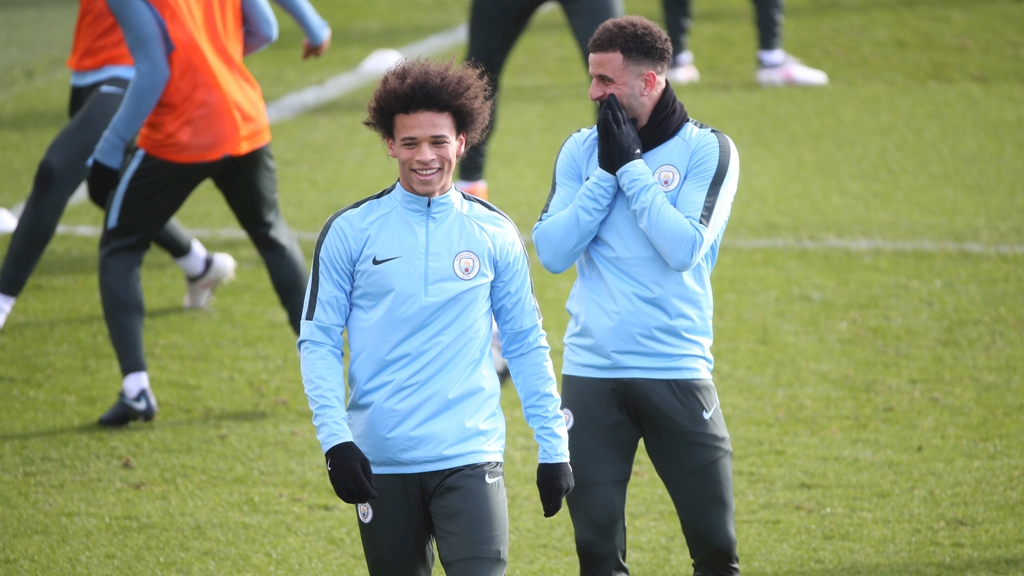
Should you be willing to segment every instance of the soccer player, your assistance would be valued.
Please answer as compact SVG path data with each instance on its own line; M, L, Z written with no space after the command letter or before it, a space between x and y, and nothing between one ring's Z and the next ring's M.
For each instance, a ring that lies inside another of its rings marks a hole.
M782 35L784 0L754 0L759 46L757 53L758 68L755 74L756 81L765 86L786 86L790 85L821 86L829 84L826 72L806 66L782 48ZM694 56L688 45L688 38L691 25L691 0L662 0L666 25L673 49L673 58L669 69L666 74L667 79L677 85L699 82L700 74L694 63Z
M105 227L100 243L100 285L105 318L124 379L117 402L98 420L102 426L122 426L137 419L152 420L157 409L143 352L144 307L139 275L142 259L153 238L201 182L211 177L261 254L293 328L298 333L306 271L301 249L278 208L275 167L270 148L270 130L260 87L241 61L244 55L263 48L277 38L277 23L267 0L107 0L123 31L136 66L136 74L120 107L96 147L88 179L90 190L101 192L114 191L106 210ZM305 0L290 0L281 4L297 9L307 36L305 54L322 53L330 36L329 27ZM121 165L126 140L138 131L138 146L120 177L116 167Z
M39 164L31 191L19 221L11 220L15 227L0 273L0 329L2 327L55 231L68 200L85 178L87 170L86 162L117 109L134 74L133 61L117 23L104 0L79 0L79 9L71 54L66 64L72 70L69 112L70 121L53 140ZM185 308L202 308L208 303L214 288L234 275L236 264L230 254L209 252L197 239L190 237L173 217L152 240L168 251L186 276ZM90 189L90 199L102 209L106 206L108 193Z
M534 13L547 0L473 0L471 7L467 60L479 64L485 72L493 94L490 125L481 142L468 150L460 166L460 177L456 184L458 188L483 199L488 200L488 189L484 174L488 138L494 125L500 74L509 54ZM585 63L588 56L587 42L596 29L604 20L623 15L623 0L558 0L564 10Z
M304 385L331 482L338 497L356 507L364 553L371 576L430 575L433 566L432 539L448 576L497 576L505 574L508 549L508 514L502 466L506 427L499 403L500 387L490 353L492 315L496 320L524 413L539 446L537 483L545 517L554 516L573 484L565 429L549 352L531 282L526 250L514 224L493 206L453 187L452 177L458 157L481 139L490 114L489 87L472 66L414 60L389 69L371 99L365 124L380 134L398 165L399 180L386 189L337 212L327 220L316 246L298 343ZM351 355L346 405L342 334L346 332Z
M647 19L629 16L604 22L589 42L590 100L601 102L597 125L570 135L558 155L552 190L532 233L540 262L551 272L560 274L575 263L577 278L566 306L571 318L565 334L562 391L576 486L567 501L574 526L581 575L628 575L624 516L627 487L640 437L674 503L697 575L738 575L731 470L732 448L712 376L712 296L710 279L737 186L739 167L736 149L729 137L690 118L664 77L672 56L668 35Z

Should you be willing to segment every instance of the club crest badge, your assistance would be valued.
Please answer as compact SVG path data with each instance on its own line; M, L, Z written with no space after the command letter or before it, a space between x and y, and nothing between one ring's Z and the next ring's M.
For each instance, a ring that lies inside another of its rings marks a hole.
M359 520L363 523L366 524L370 523L373 517L373 511L371 505L368 503L362 503L357 505L357 512Z
M679 170L672 165L666 164L658 168L654 173L658 181L662 191L666 193L676 188L681 179Z
M470 280L476 277L480 269L480 261L477 255L470 251L462 251L456 255L453 263L455 272L458 277L463 280Z
M567 408L563 408L562 413L566 426L566 430L571 429L574 423L574 416L572 412Z

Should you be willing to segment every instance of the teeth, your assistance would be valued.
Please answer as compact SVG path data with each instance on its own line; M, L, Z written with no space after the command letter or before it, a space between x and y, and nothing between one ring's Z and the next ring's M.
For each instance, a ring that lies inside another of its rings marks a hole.
M413 169L415 170L412 170L418 174L425 175L431 175L439 171L439 168L435 168L433 169Z

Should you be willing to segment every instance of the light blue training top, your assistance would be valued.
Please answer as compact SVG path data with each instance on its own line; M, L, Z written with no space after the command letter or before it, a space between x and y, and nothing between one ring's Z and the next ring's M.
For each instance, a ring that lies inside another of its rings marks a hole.
M713 365L711 350L713 302L710 278L737 186L740 164L735 146L727 136L691 119L669 140L621 168L615 176L598 167L596 127L585 129L570 135L558 155L551 195L532 233L539 259L546 269L558 274L575 264L578 276L565 306L571 317L565 335L563 373L581 377L676 379L710 378Z
M569 461L567 435L548 346L533 292L526 249L512 221L491 205L453 188L443 195L429 199L406 191L397 183L386 190L340 211L327 220L316 246L298 343L303 381L322 451L351 440L366 454L375 473L415 473L504 460L505 420L499 404L500 388L490 348L493 315L528 424L533 428L541 464ZM346 404L342 333L346 331L351 354L348 381L350 393Z

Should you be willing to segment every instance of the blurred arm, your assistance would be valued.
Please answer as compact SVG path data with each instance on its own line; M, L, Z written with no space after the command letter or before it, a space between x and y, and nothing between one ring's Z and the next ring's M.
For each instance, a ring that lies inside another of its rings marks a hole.
M167 32L163 18L146 0L106 0L120 26L135 63L135 75L117 112L104 132L89 162L98 161L104 165L115 169L120 167L126 145L137 133L159 100L170 77L168 58L174 47Z
M321 55L329 47L331 38L331 30L329 25L319 14L308 0L274 0L277 4L289 14L292 18L303 30L305 34L304 47L304 57Z
M242 4L244 35L244 55L248 55L261 50L275 41L278 37L279 30L276 18L267 0L242 0Z

